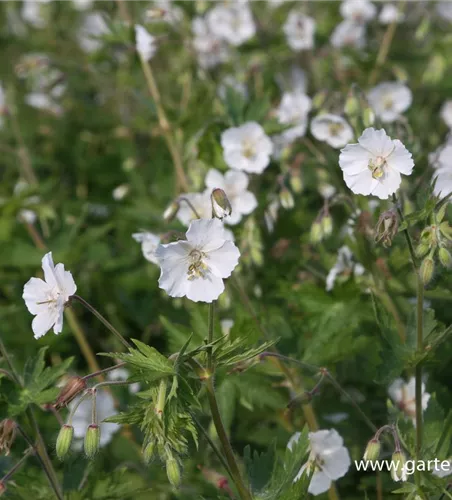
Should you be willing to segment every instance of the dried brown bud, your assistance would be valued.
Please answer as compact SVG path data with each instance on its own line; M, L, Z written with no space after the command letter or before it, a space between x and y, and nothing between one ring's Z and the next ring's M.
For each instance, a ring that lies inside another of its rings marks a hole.
M391 246L393 238L394 238L398 231L399 222L397 214L394 209L383 212L380 216L376 228L376 232L375 241L378 242L382 241L383 246L387 247Z
M17 430L17 426L16 422L10 419L5 419L0 422L0 453L4 453L7 456L13 443L14 442Z
M86 381L82 377L76 376L72 376L65 385L60 392L54 406L57 409L67 406L76 396L86 389L87 385Z

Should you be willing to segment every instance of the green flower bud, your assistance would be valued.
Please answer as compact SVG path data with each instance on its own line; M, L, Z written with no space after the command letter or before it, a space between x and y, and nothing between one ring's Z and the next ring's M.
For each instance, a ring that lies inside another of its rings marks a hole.
M295 171L290 177L290 186L294 193L298 194L302 192L303 186L303 184L301 176L299 171Z
M280 192L279 196L282 207L286 209L291 209L293 208L295 203L294 200L292 193L285 187L283 187Z
M375 120L375 114L373 110L369 107L366 107L363 112L363 123L366 128L370 127L374 124Z
M86 457L90 459L94 458L98 451L100 446L100 427L96 424L91 424L88 428L85 436L84 443L84 449Z
M181 481L181 474L180 467L176 459L171 457L166 460L166 467L168 479L174 488L179 488Z
M59 459L62 461L70 449L74 433L74 429L72 425L65 424L61 428L57 439L56 446L56 452Z
M313 109L319 109L323 106L325 102L327 97L327 93L325 90L321 90L315 94L312 100L312 105Z
M448 205L447 203L443 203L436 215L436 219L438 222L442 222L445 216L447 209Z
M438 256L441 263L444 267L449 268L452 266L452 257L448 250L447 250L443 247L441 247L438 252Z
M312 224L310 234L310 239L312 243L318 243L322 240L323 236L323 230L322 225L320 222L316 221Z
M231 215L232 209L230 202L225 192L221 188L217 188L212 191L211 196L211 200L213 213L216 218L222 219L227 216Z
M155 451L155 446L156 444L154 440L148 442L143 451L143 457L146 464L150 463L152 460L154 456L156 449Z
M420 272L421 278L424 284L425 285L426 285L431 281L434 271L435 266L434 261L432 257L428 256L423 261L421 265Z
M374 462L374 461L378 460L380 453L381 449L381 445L379 440L375 438L373 438L368 442L363 458L366 461Z
M333 221L331 216L330 215L326 215L322 218L321 222L323 237L327 237L331 235L333 228Z
M360 103L358 99L355 95L353 91L350 91L345 102L344 110L346 114L350 117L356 116L359 114L360 108Z
M415 252L417 257L421 258L425 256L428 252L430 250L430 246L426 243L420 243L416 249Z
M407 481L407 476L405 468L406 460L405 454L401 451L395 451L392 456L391 472L391 476L393 480L397 482L400 481Z

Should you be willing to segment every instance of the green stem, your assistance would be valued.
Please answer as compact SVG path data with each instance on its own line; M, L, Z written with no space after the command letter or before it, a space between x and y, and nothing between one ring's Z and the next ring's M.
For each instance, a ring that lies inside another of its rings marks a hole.
M104 374L108 372L113 371L122 367L126 365L126 364L127 363L123 362L107 368L98 370L94 372L83 377L83 380L87 380Z
M415 389L416 411L416 442L415 455L416 461L419 461L421 457L421 453L423 437L423 417L422 394L422 365L420 362L416 365L415 372ZM424 291L424 285L421 277L418 271L417 276L418 283L417 298L417 348L419 354L423 351L423 313ZM416 469L415 479L418 489L421 485L421 479L420 472Z
M209 346L207 350L207 369L210 374L212 374L214 368L213 365L213 348L211 345L213 341L214 333L214 324L215 306L215 302L209 303L208 323L208 338L207 342Z
M113 325L107 320L90 304L81 297L77 295L74 295L70 298L79 302L88 310L102 322L118 339L126 348L132 347Z
M28 457L34 453L34 447L30 447L25 453L22 457L7 473L4 477L0 479L0 484L3 484L7 482L14 474L25 462L28 458Z

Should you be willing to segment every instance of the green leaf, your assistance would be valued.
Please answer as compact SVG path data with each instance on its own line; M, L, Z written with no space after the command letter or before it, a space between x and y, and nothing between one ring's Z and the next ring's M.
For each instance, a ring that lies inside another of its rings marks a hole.
M243 458L252 491L257 492L261 491L269 482L271 478L274 466L276 445L275 441L273 441L266 452L259 453L256 449L252 454L249 444L244 448L244 456Z

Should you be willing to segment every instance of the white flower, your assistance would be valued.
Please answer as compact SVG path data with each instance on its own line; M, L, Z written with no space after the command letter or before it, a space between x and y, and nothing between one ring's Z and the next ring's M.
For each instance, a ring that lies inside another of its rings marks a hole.
M369 103L377 116L381 119L381 121L390 123L394 121L411 106L412 100L412 91L405 85L398 82L385 82L376 86L368 92L368 97Z
M107 379L113 381L127 381L130 374L126 368L118 368L114 370L107 373ZM140 382L135 382L137 383L128 384L128 389L131 394L136 394L140 389Z
M358 140L358 144L350 144L340 151L339 166L343 170L344 180L347 185L355 194L374 195L381 199L386 199L397 191L401 183L401 174L410 175L414 166L411 154L399 140L392 140L383 129L377 130L373 128L367 128Z
M435 462L435 466L433 472L432 470L432 474L438 477L443 478L448 476L452 474L452 458L448 458L450 459L440 461L438 465Z
M64 264L58 264L54 267L51 251L42 258L42 268L44 272L44 280L37 278L32 278L24 285L23 298L28 309L31 314L35 315L32 324L32 328L36 339L46 334L52 327L55 334L61 333L63 324L63 314L65 305L71 296L75 294L77 288L71 273L64 270Z
M202 17L196 17L192 22L192 30L194 35L193 42L193 46L196 51L199 65L203 68L211 68L221 63L228 61L230 56L229 47L226 42L215 35L211 32L207 23Z
M331 291L334 287L335 282L337 277L341 275L347 276L351 274L358 276L362 275L365 271L362 265L354 261L352 251L346 246L342 246L338 252L337 260L335 264L331 269L328 274L326 280L326 290Z
M296 139L305 135L308 122L308 115L312 106L312 101L306 94L299 92L285 92L279 106L276 111L276 115L279 123L285 125L290 125L292 126L281 134L284 140L288 142L292 142Z
M250 173L262 173L269 164L271 155L273 151L273 144L260 125L255 122L248 122L241 126L230 128L223 132L221 136L221 144L223 148L223 156L226 163L230 168L241 170Z
M440 146L433 152L429 154L429 162L432 167L438 170L445 168L452 168L452 141L448 141Z
M364 23L369 21L375 18L377 10L374 4L367 0L346 0L341 3L340 10L341 15L346 19L352 21L356 23Z
M160 22L158 21L166 22L172 25L179 23L183 18L183 11L178 6L174 6L171 0L154 0L152 6L146 13L146 20L150 22Z
M78 39L81 49L89 53L99 50L102 46L102 41L100 38L104 35L108 34L110 31L106 23L102 14L98 12L93 12L85 16L83 23L78 34Z
M249 181L248 176L243 172L230 170L223 175L217 169L210 169L207 174L205 181L207 188L211 191L216 188L222 189L228 198L232 208L232 213L224 219L224 222L233 225L239 223L243 215L249 215L257 206L257 201L255 195L247 189Z
M234 325L234 321L233 319L229 319L225 318L227 319L220 320L220 324L222 333L224 335L229 335L229 334L231 330Z
M436 10L437 14L439 17L448 21L452 21L452 3L449 1L441 1L436 4Z
M280 206L280 202L278 197L272 201L268 205L264 215L265 224L269 233L273 233L278 217L278 213Z
M217 5L208 11L206 16L206 20L210 30L214 35L221 39L226 41L232 45L238 46L250 39L255 35L256 29L251 10L248 6L241 3L229 5Z
M219 96L222 100L226 100L228 89L231 89L245 99L248 97L248 91L246 85L238 80L232 75L228 75L224 77L218 88L217 92Z
M51 97L46 94L39 92L33 92L25 95L25 101L28 105L32 107L40 110L47 111L57 116L61 115L64 109L54 101Z
M398 408L408 417L412 419L414 425L415 425L416 413L415 378L411 376L411 379L407 382L400 378L396 379L388 388L388 394ZM430 394L425 392L425 384L422 382L422 409L426 410L430 398Z
M130 186L127 184L121 184L114 189L112 193L112 196L115 201L120 201L125 198L128 194L130 190Z
M149 61L154 55L157 49L155 37L148 33L148 32L143 26L139 25L135 25L136 49L139 54L145 61Z
M21 13L22 19L34 27L38 29L42 29L46 27L48 22L41 8L43 4L49 3L49 0L27 0L23 2L22 9Z
M312 476L308 489L309 493L316 496L327 491L330 487L332 482L344 476L350 468L351 462L350 455L343 443L343 439L335 429L321 430L309 433L310 453L307 463L303 465L294 480L296 483L305 473ZM300 438L300 433L295 433L289 441L288 448L291 450L293 446Z
M452 99L451 99L444 102L441 108L440 115L442 119L449 128L452 129Z
M314 45L314 37L316 25L314 19L296 10L292 10L289 14L283 28L289 47L295 51L298 51L312 49Z
M160 242L160 236L147 231L143 232L137 233L132 234L132 236L137 242L141 243L141 247L143 255L145 259L154 264L159 264L155 253Z
M345 146L353 137L353 130L346 120L340 116L331 114L322 114L315 117L311 122L310 128L312 134L317 140L325 142L334 148L339 148Z
M93 0L72 0L72 3L75 9L80 11L89 9L92 6Z
M208 219L212 217L212 204L209 190L202 193L188 193L181 196L179 201L180 207L177 213L177 217L180 222L186 226L188 226L190 222L199 218L202 219ZM196 210L196 213L192 210Z
M179 241L159 246L156 253L161 269L161 274L158 285L172 297L186 297L195 302L201 301L209 303L217 299L224 290L224 284L223 279L229 277L238 263L240 252L233 242L227 239L222 222L217 219L200 219L192 222L186 234L187 241Z
M113 436L121 427L115 423L101 423L106 418L117 414L113 397L107 390L98 390L96 393L96 406L98 422L100 429L100 446L102 447L108 444L111 440ZM79 449L82 447L84 438L88 427L92 422L92 397L86 397L79 405L72 419L72 424L74 428L74 442L75 448ZM69 404L69 410L71 411L81 398L77 398Z
M452 161L449 167L439 168L435 173L436 181L434 189L434 194L440 197L444 197L452 193Z
M354 21L345 20L337 25L330 38L330 41L334 48L351 47L361 50L365 45L366 41L365 36L365 29L364 25L353 22Z
M384 4L379 15L379 22L386 25L388 24L404 22L403 21L405 18L404 14L402 13L396 5L392 4Z

